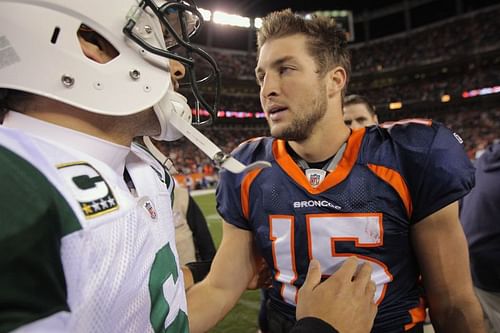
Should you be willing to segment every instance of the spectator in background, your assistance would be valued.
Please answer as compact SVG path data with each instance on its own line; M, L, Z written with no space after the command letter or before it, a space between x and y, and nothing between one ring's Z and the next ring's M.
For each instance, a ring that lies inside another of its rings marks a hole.
M189 193L187 189L177 185L174 191L174 196L173 211L174 217L176 245L179 257L180 265L184 265L191 262L206 262L210 263L215 255L216 249L213 241L205 218L201 210Z
M343 115L345 124L352 129L356 129L360 128L374 125L378 124L378 119L376 114L376 110L375 106L368 102L366 98L360 95L354 95L354 94L345 97L343 104Z
M490 332L500 333L500 191L498 186L500 182L500 141L497 140L493 145L489 146L476 162L476 185L470 193L464 198L461 211L461 220L468 243L472 275L475 290L485 313L486 318L490 325Z

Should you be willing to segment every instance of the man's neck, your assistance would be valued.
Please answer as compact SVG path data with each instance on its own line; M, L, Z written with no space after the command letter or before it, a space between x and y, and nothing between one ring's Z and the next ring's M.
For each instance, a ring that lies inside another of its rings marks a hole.
M337 153L337 152L345 141L346 142L351 132L349 128L342 124L341 126L332 126L329 131L323 132L317 132L316 135L312 135L307 139L299 142L297 141L287 141L296 154L306 161L312 163L326 160Z
M134 136L141 135L137 130L141 123L140 115L135 115L119 117L98 114L90 112L50 99L37 96L28 105L24 107L22 113L28 116L47 122L87 134L101 139L107 141L124 146L130 146Z

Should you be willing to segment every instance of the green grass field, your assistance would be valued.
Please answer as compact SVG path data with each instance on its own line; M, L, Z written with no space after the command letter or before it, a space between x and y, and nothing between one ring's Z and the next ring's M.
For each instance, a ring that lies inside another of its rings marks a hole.
M208 332L215 333L255 333L257 330L257 320L258 310L260 306L260 292L258 291L246 291L233 310L214 328ZM220 243L222 235L221 217L217 214L215 207L215 194L208 194L193 197L202 210L207 220L211 234L217 247Z

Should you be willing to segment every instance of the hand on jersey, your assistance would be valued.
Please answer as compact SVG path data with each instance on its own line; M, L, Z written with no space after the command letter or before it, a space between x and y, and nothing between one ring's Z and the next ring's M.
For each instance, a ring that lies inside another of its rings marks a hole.
M337 272L321 283L321 270L319 262L313 259L310 263L309 270L303 285L298 292L298 300L296 312L297 320L307 317L318 317L336 328L341 333L366 333L371 331L377 308L373 301L376 288L374 283L370 280L372 269L370 265L365 263L358 269L358 259L353 256L346 260Z

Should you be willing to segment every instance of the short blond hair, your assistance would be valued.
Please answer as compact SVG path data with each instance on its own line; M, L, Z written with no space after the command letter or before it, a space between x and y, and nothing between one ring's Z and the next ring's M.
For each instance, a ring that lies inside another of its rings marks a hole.
M338 26L333 18L318 16L313 16L312 19L306 19L293 13L289 8L281 11L276 11L269 14L263 19L262 26L257 33L257 45L259 54L261 48L267 41L296 34L301 34L305 35L308 41L308 52L315 60L319 74L324 75L336 66L340 66L344 68L347 74L347 81L350 76L351 70L350 53L347 47L347 38L345 32Z

